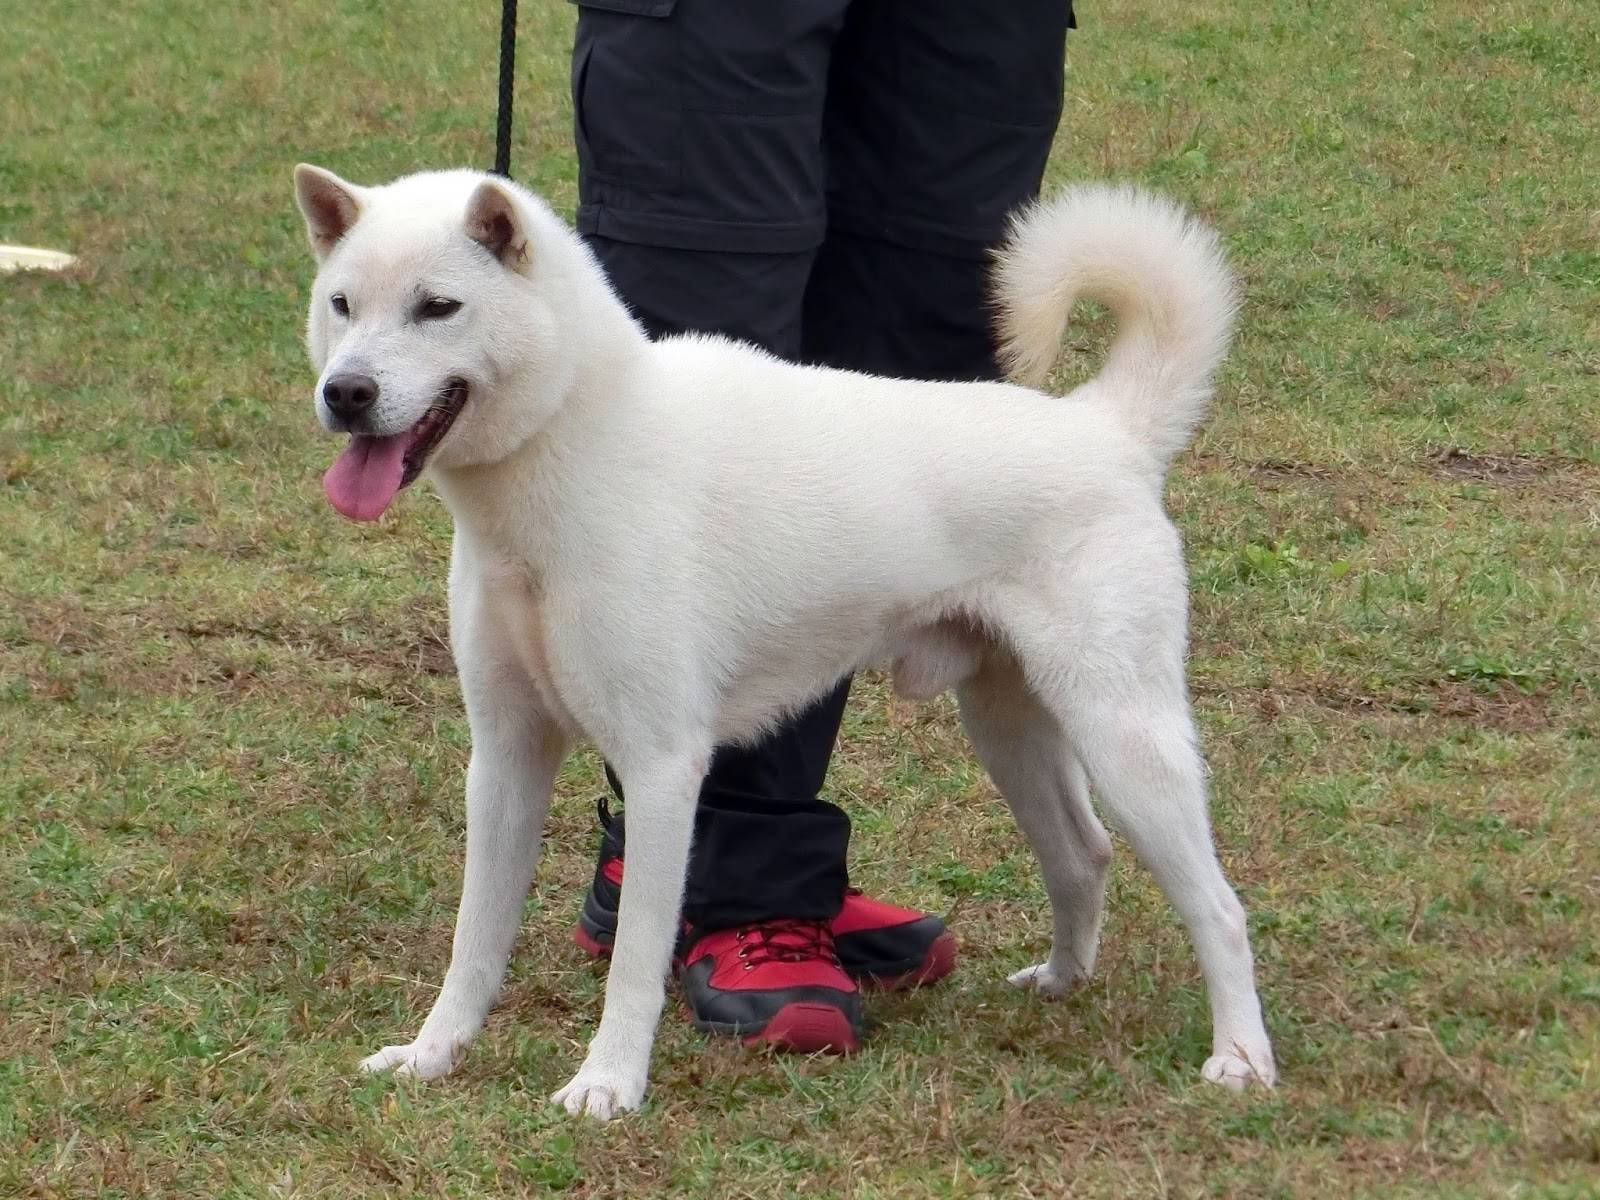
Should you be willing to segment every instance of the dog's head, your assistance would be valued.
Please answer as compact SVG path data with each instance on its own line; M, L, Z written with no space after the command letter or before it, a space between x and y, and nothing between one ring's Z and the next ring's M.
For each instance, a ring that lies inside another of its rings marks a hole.
M314 404L323 427L352 437L324 478L325 491L340 513L357 520L375 520L429 464L449 469L496 461L514 452L544 425L570 378L571 349L564 346L542 255L546 247L561 257L563 226L534 199L506 181L465 171L416 174L379 188L358 187L325 170L302 164L294 170L295 193L319 267L312 294L307 333L308 354L319 373Z

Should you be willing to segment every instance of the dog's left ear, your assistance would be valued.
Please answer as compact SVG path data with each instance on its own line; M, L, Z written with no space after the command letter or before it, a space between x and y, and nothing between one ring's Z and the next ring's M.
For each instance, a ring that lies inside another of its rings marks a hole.
M361 210L360 189L328 171L302 162L294 169L294 183L297 203L306 222L308 238L318 261L325 259L359 217Z
M485 179L475 190L467 205L466 230L470 237L485 248L499 261L510 270L525 274L530 264L530 245L522 214L515 198L506 188L494 179Z

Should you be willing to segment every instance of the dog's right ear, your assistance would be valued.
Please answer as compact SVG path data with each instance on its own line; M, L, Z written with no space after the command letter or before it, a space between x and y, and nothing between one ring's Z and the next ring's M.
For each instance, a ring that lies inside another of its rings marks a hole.
M358 218L361 210L360 189L328 171L302 162L294 169L294 181L297 203L305 219L309 241L318 261L325 259Z

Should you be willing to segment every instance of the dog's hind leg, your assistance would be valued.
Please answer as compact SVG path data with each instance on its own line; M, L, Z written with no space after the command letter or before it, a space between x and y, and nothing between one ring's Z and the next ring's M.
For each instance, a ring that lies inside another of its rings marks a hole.
M1206 983L1212 1011L1213 1050L1203 1069L1204 1078L1239 1090L1254 1080L1270 1086L1276 1080L1273 1058L1258 999L1244 909L1223 874L1213 846L1206 805L1202 767L1187 706L1173 703L1137 708L1123 707L1113 697L1085 697L1072 724L1075 743L1083 747L1086 765L1104 809L1177 910L1191 936Z
M627 799L628 857L622 885L618 928L607 984L602 1018L578 1073L551 1098L574 1114L583 1113L603 1119L639 1106L646 1088L651 1049L665 998L665 984L678 931L697 797L710 757L710 746L689 753L623 757L604 750L620 776Z
M1005 798L1038 859L1052 909L1053 939L1049 960L1014 973L1009 982L1056 996L1093 972L1104 909L1105 881L1112 853L1111 840L1091 808L1087 780L1057 720L1030 693L1014 662L991 659L959 689L961 717L978 755Z
M1202 764L1184 682L1186 604L1180 552L1175 532L1163 526L1119 527L1095 554L1078 557L1078 573L1055 580L1053 603L1046 607L1015 605L1006 633L1033 691L1061 724L1083 763L1103 810L1153 876L1186 925L1205 979L1212 1011L1213 1046L1202 1072L1206 1079L1238 1090L1253 1081L1271 1086L1276 1076L1270 1042L1262 1019L1244 910L1221 870L1212 839Z

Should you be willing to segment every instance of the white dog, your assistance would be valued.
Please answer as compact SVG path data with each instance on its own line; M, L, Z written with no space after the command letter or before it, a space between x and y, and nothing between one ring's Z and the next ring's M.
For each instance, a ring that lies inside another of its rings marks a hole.
M1204 777L1185 689L1186 583L1179 537L1162 510L1163 475L1198 423L1228 341L1236 293L1214 236L1166 201L1128 189L1076 187L1020 216L998 264L999 325L1014 384L909 382L791 364L715 336L647 340L579 238L538 199L505 180L463 171L421 174L369 189L301 165L295 190L319 264L307 331L321 424L353 436L324 479L328 497L345 516L372 521L426 467L456 522L449 595L452 642L471 726L465 878L449 971L415 1042L382 1048L362 1065L431 1077L447 1073L479 1031L503 981L559 764L574 739L589 738L619 774L628 799L628 866L602 1018L581 1068L554 1100L602 1119L641 1104L677 928L696 797L714 746L753 737L869 662L891 663L897 688L918 698L956 687L966 730L1038 857L1054 915L1051 957L1010 980L1055 995L1090 972L1096 955L1111 842L1090 805L1090 788L1180 913L1198 953L1213 1011L1213 1048L1202 1075L1232 1088L1275 1080L1243 913L1212 849ZM1064 399L1035 391L1056 359L1072 302L1082 293L1109 306L1120 330L1102 372Z

